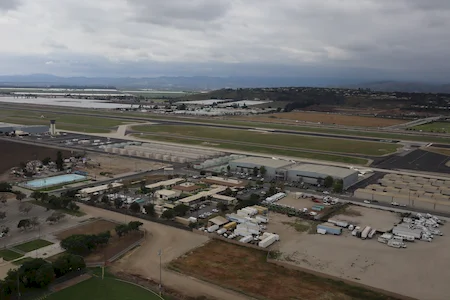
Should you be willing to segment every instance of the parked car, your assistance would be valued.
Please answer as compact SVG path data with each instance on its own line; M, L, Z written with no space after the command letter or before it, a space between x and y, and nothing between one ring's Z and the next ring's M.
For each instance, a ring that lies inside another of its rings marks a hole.
M364 200L363 202L367 204L368 204L372 203L368 200Z

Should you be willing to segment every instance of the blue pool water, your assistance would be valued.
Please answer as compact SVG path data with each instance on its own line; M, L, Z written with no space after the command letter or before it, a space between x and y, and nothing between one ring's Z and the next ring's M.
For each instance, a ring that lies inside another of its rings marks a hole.
M65 183L69 183L73 182L86 180L87 178L88 177L76 174L64 174L66 175L62 175L50 177L29 181L25 183L26 186L32 188L44 188L52 186L60 185Z

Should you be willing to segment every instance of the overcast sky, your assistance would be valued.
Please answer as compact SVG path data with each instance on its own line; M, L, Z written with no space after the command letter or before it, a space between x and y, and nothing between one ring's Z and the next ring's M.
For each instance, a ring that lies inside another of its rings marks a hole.
M255 75L342 76L367 76L403 79L438 80L445 81L450 74L450 0L212 0L0 0L0 74L50 73L58 75L115 76L206 75Z

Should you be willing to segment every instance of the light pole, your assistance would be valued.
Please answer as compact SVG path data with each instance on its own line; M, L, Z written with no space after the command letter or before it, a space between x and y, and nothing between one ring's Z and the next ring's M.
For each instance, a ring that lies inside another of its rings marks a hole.
M160 261L160 278L159 291L160 297L162 293L162 266L161 261L162 255L162 251L161 248L158 252L158 254Z

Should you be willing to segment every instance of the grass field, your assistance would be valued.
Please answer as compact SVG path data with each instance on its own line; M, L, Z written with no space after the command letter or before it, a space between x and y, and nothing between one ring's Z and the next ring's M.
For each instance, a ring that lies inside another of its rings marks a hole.
M16 259L17 259L23 256L23 255L8 249L3 249L1 250L0 251L0 257L1 257L6 261L10 261Z
M371 117L355 116L329 113L307 112L289 112L287 113L277 113L269 115L265 115L252 117L246 117L245 119L268 122L274 121L279 122L285 122L290 123L299 121L300 122L306 122L336 125L367 127L384 127L401 124L406 122L405 120Z
M24 257L24 258L17 260L13 262L11 262L15 265L19 266L29 261L34 260L34 258L30 257Z
M170 268L190 276L194 277L259 298L275 300L300 299L317 300L321 299L346 300L354 299L369 300L385 300L393 298L358 287L349 285L342 282L320 277L304 272L289 269L266 262L267 252L248 248L219 241L212 241L188 254L170 262Z
M434 123L429 123L412 127L413 130L418 131L432 132L445 133L450 133L450 122L432 122Z
M164 142L177 143L202 146L216 148L232 150L245 151L266 154L286 156L302 158L337 162L360 165L364 165L368 163L367 159L346 156L332 155L302 151L284 150L271 148L270 146L264 147L249 146L240 144L226 143L206 143L200 140L196 140L162 136L142 136L136 133L135 137Z
M32 241L30 241L13 247L16 249L26 253L29 252L48 246L53 244L54 243L41 239L37 239Z
M428 151L433 152L445 155L450 156L450 149L446 148L433 147L429 147L425 149Z
M48 300L78 300L84 298L84 299L107 300L158 300L162 299L159 295L138 286L113 279L109 278L102 279L95 277L62 290L51 295L46 298Z
M161 135L170 134L178 135L182 137L196 137L200 139L207 138L220 140L224 142L228 141L253 143L265 146L269 146L292 147L307 150L317 150L334 152L339 153L345 153L371 155L382 155L395 152L399 146L394 144L372 142L352 141L344 139L325 138L317 137L270 133L264 133L244 130L228 129L211 128L204 126L186 126L164 125L158 125L146 126L134 126L133 129L139 131L156 133Z

